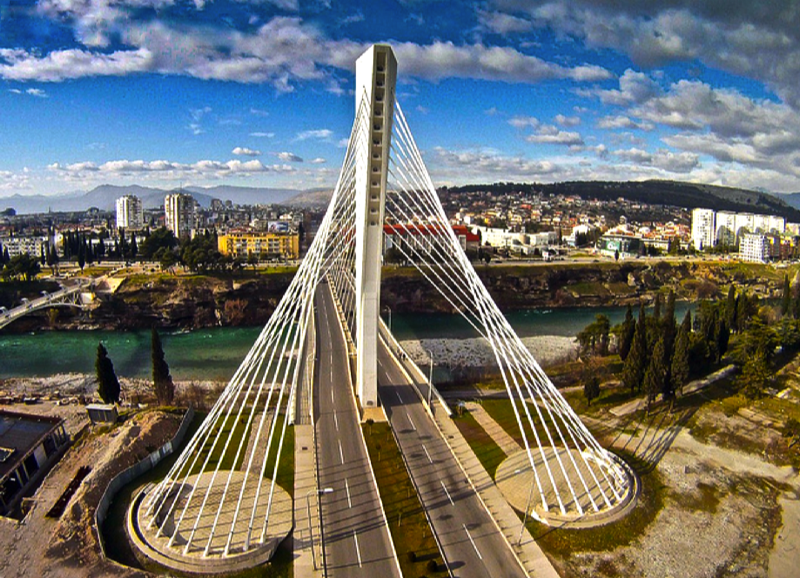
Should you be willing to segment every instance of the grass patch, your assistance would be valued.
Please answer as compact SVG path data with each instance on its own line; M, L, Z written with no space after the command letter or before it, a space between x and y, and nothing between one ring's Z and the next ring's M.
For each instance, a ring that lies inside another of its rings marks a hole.
M362 426L367 446L392 537L403 575L407 578L415 578L425 575L433 577L444 577L448 575L423 509L407 471L398 447L387 423L376 423ZM427 564L434 559L440 570L431 573L427 569Z
M222 424L215 427L200 450L200 455L191 471L190 476L207 471L212 471L218 467L222 470L238 469L243 461L245 451L244 447L235 464L234 462L239 444L247 433L247 416L245 412L237 419L236 415L228 415ZM226 448L226 441L231 438Z
M601 282L581 282L570 285L566 285L565 289L579 296L593 296L598 295L605 296L609 295L609 291Z
M281 452L276 478L276 483L293 496L294 488L294 427L289 426L286 431L284 445ZM277 437L280 433L281 429L286 418L284 414L279 414L276 426L276 437L270 450L265 471L265 477L271 478L277 455L278 450Z
M625 517L615 522L597 528L579 529L568 529L556 527L550 527L535 521L529 521L527 527L537 542L549 555L565 560L579 551L604 552L620 547L629 545L642 535L664 506L664 497L667 489L657 472L654 470L640 476L641 494L634 509ZM626 460L635 465L635 460L626 455Z
M465 412L462 416L452 419L489 475L494 479L496 472L498 466L505 460L507 456L486 432L469 412Z

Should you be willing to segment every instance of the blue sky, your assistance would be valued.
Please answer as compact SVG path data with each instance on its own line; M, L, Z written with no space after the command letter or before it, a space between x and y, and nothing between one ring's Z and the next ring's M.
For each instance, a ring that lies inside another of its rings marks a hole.
M796 0L761 2L734 0L489 0L478 2L411 0L364 2L261 0L0 0L0 197L16 194L57 194L109 183L164 187L230 185L306 188L334 185L353 118L353 60L373 42L389 42L399 61L398 96L436 185L503 181L550 182L568 180L666 178L784 192L800 191L800 16Z

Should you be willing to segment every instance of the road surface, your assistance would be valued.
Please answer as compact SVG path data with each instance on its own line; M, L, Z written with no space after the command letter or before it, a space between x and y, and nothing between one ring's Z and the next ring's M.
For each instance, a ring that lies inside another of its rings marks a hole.
M348 358L335 307L327 283L321 283L315 296L317 337L317 377L315 389L315 407L320 488L333 488L333 492L320 496L328 576L340 577L401 578L391 539L371 472L347 369Z
M480 501L409 381L397 366L396 361L381 340L378 351L378 375L381 400L407 462L424 507L428 513L441 544L448 564L454 576L464 578L497 578L522 577L527 576L509 546ZM428 395L423 385L423 394Z

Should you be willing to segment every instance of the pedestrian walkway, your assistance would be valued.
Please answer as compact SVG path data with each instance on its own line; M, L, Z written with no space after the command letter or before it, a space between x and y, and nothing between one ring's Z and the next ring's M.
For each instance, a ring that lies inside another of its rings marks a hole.
M558 578L558 574L541 549L527 530L522 531L522 523L516 513L511 507L486 471L457 427L437 403L437 409L434 413L434 419L460 465L467 475L473 487L477 492L490 514L519 559L529 576L536 578Z
M295 471L294 494L294 530L292 535L294 555L293 575L297 578L314 578L322 576L322 571L314 568L322 568L321 557L322 537L320 533L315 452L313 430L313 425L295 425ZM313 556L311 551L312 543L315 548Z
M465 405L466 408L479 424L506 455L510 456L522 450L522 447L508 434L506 430L495 421L485 410L481 404L474 402L467 402Z

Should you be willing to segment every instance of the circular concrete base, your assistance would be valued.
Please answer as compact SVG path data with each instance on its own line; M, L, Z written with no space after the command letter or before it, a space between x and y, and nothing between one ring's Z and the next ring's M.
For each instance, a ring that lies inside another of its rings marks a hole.
M609 453L610 464L604 457L598 460L593 452L547 447L544 451L549 473L540 452L533 450L535 474L532 469L527 452L523 450L513 454L501 463L496 472L496 483L510 505L522 513L530 503L528 515L548 525L562 525L568 523L570 527L584 528L602 525L623 517L635 504L635 498L638 494L638 478L628 465L616 456Z
M185 572L212 574L240 571L267 562L273 555L279 544L291 531L293 524L293 504L291 496L276 484L273 492L268 525L262 541L261 537L270 493L271 480L261 478L259 491L258 482L252 474L246 482L243 495L241 491L245 480L244 472L219 471L213 481L213 487L206 497L214 473L209 472L189 477L184 484L177 484L148 515L147 496L156 486L150 485L138 494L132 502L128 517L128 532L136 548L148 558L166 567ZM251 531L250 523L257 490L259 495ZM194 490L193 496L179 524L182 513ZM234 517L239 504L239 515Z

